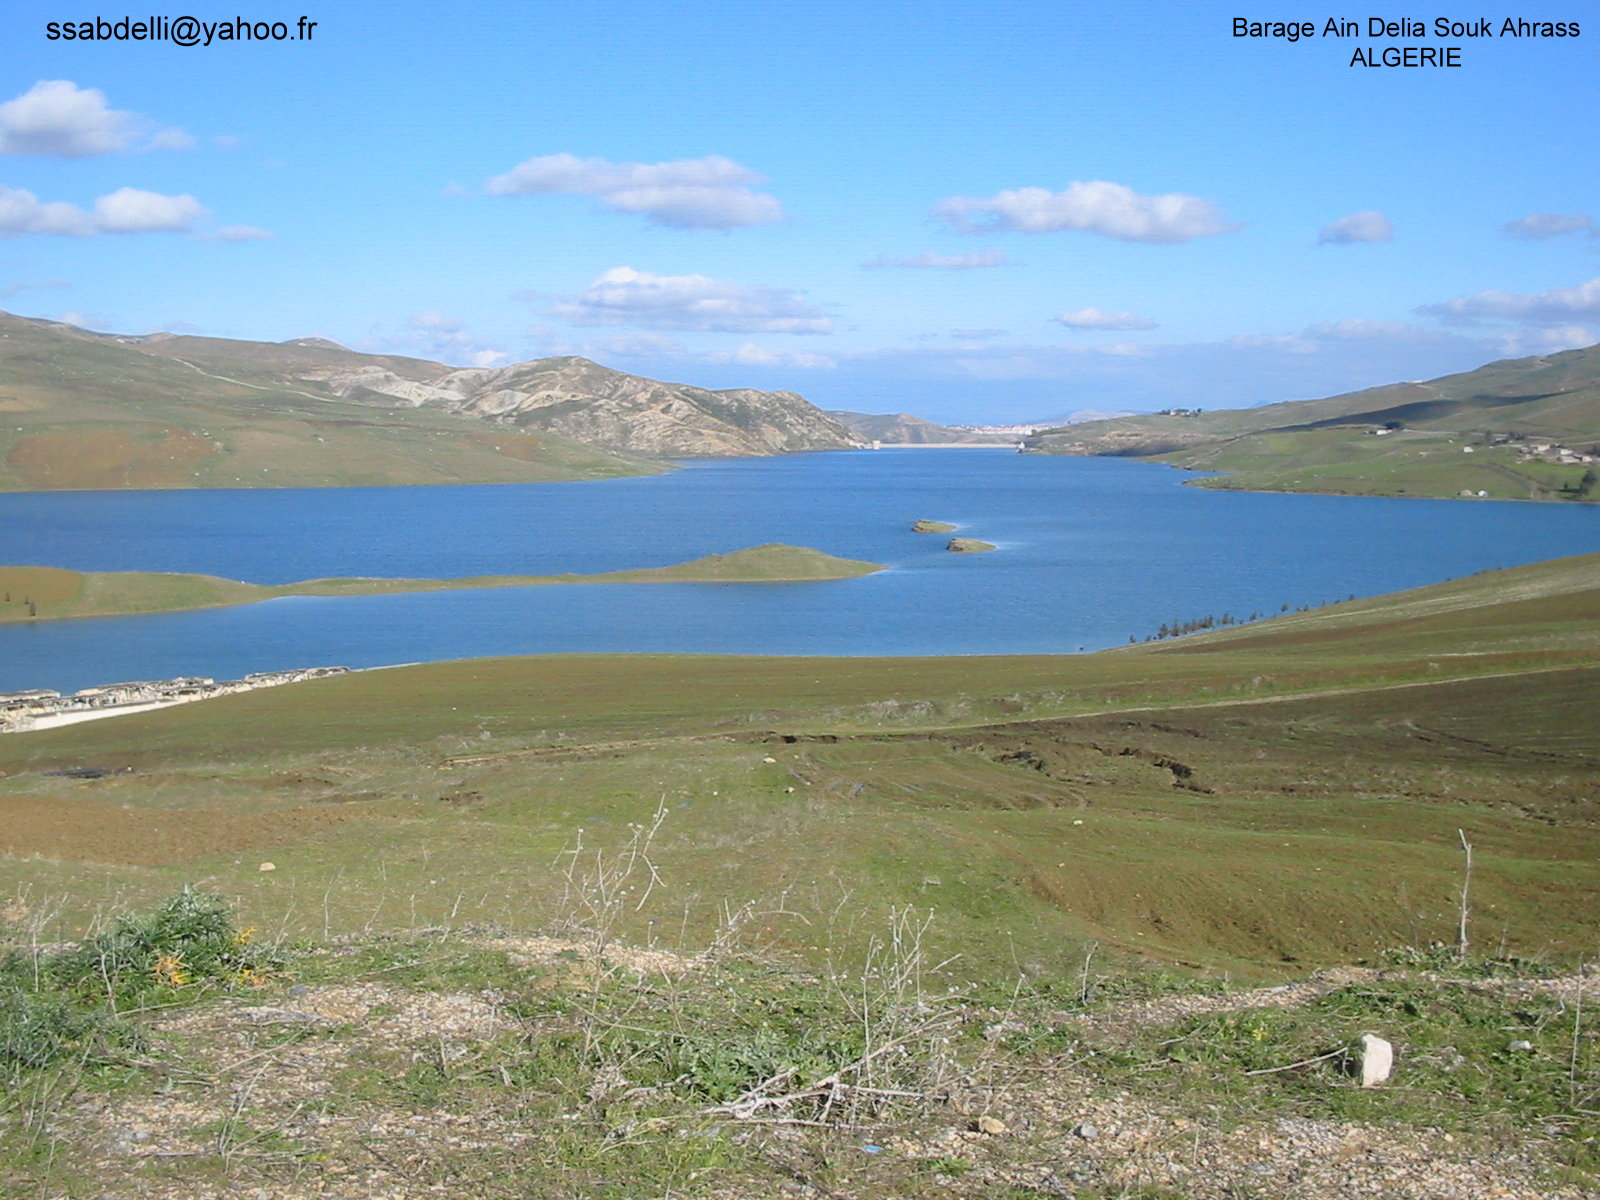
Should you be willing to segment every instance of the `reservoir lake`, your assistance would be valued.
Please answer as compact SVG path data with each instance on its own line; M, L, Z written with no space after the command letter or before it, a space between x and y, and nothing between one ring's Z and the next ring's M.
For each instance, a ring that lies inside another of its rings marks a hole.
M1003 450L922 448L695 461L660 476L583 483L440 487L0 494L0 564L200 573L269 584L326 576L444 577L605 571L670 564L779 541L890 567L864 579L795 584L619 584L470 590L352 598L283 598L246 606L168 614L0 625L0 692L39 687L68 691L95 684L196 675L230 679L255 671L326 665L357 667L491 655L573 652L895 655L1073 653L1141 640L1163 624L1230 612L1237 618L1409 588L1487 569L1600 550L1600 506L1241 493L1181 486L1188 473L1128 460L1021 455ZM999 549L966 556L945 551L948 536L911 533L916 518L940 519Z

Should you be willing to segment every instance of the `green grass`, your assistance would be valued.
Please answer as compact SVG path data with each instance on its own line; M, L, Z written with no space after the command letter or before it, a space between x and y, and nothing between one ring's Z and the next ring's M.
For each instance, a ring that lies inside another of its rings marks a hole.
M1466 979L1443 984L1425 978L1362 982L1333 990L1304 1006L1230 1011L1189 1020L1111 1048L1101 1060L1108 1076L1127 1072L1148 1093L1170 1097L1194 1108L1223 1105L1246 1112L1340 1119L1366 1124L1392 1122L1464 1132L1512 1144L1529 1124L1547 1127L1564 1140L1563 1160L1593 1176L1600 1172L1600 1124L1592 1115L1600 1089L1594 1030L1570 1002L1516 985L1501 989ZM1395 1045L1398 1073L1389 1087L1364 1089L1352 1084L1361 1033L1378 1030Z
M1539 441L1588 452L1600 443L1600 353L1592 348L1493 363L1479 369L1422 383L1397 384L1327 398L1179 415L1148 414L1091 423L1046 433L1030 441L1031 448L1047 453L1112 454L1154 457L1184 468L1225 473L1194 482L1212 488L1369 495L1484 498L1593 501L1600 496L1580 490L1587 467L1523 457L1522 448Z
M1477 499L1559 500L1573 497L1587 468L1525 459L1513 445L1493 446L1474 435L1452 436L1417 429L1375 439L1368 426L1252 435L1162 456L1163 461L1190 469L1226 472L1193 481L1198 486L1226 489L1457 498L1466 493Z
M314 380L315 370L328 364L348 366L350 353L244 343L216 343L233 353L214 363L205 357L206 339L184 339L201 368L124 345L114 338L63 330L48 323L0 315L0 490L202 487L286 487L523 482L588 479L655 473L667 468L658 461L603 451L554 435L533 433L424 409L365 405L337 396ZM369 360L410 378L421 363L380 355Z
M202 575L125 572L80 573L56 568L0 567L0 621L140 614L243 604L285 596L353 596L441 590L575 584L697 582L732 583L822 581L857 577L883 569L881 565L840 558L813 549L772 543L757 547L704 557L686 563L595 574L500 575L450 579L326 578L281 585L257 585Z
M106 903L161 895L188 881L233 897L260 926L313 935L484 920L538 928L562 886L561 855L578 833L602 842L667 805L660 855L669 907L625 921L631 936L703 937L728 905L770 904L796 916L768 921L772 941L803 957L823 954L833 914L915 904L938 908L938 947L983 973L1016 961L1064 971L1085 940L1204 969L1270 976L1451 936L1463 828L1478 850L1474 889L1484 937L1527 952L1580 953L1592 945L1599 813L1583 779L1600 752L1592 708L1600 691L1599 558L1588 555L1183 639L1065 658L851 659L579 656L467 661L352 674L152 713L0 738L0 810L18 813L0 826L0 891L70 895L66 926ZM84 765L133 770L84 781L44 773Z
M1077 971L1045 976L1017 964L973 983L929 952L937 917L918 909L871 914L868 953L816 970L751 944L748 928L659 969L611 961L599 928L578 928L568 943L516 940L497 928L317 939L277 948L273 972L243 984L227 966L210 989L158 987L138 1011L70 985L83 955L135 930L175 935L145 941L199 957L232 916L214 902L183 892L150 911L119 914L117 929L78 950L36 950L17 988L55 1005L61 1052L11 1061L0 1101L0 1187L16 1194L97 1194L110 1184L190 1193L222 1187L298 1187L311 1173L330 1196L363 1196L388 1183L491 1198L770 1195L799 1186L861 1197L1051 1195L1025 1181L1069 1177L1084 1197L1183 1195L1120 1174L1159 1169L1191 1144L1223 1178L1246 1169L1289 1120L1320 1120L1372 1150L1417 1142L1536 1172L1547 1194L1586 1195L1600 1173L1594 1105L1600 1094L1600 1029L1562 989L1574 985L1511 961L1434 959L1324 983L1295 1001L1205 984L1092 947ZM1396 1044L1396 1074L1382 1089L1362 1090L1350 1078L1355 1044L1372 1030ZM1155 1115L1154 1138L1097 1145L1073 1132L1088 1114L1115 1140L1102 1114ZM0 1048L41 1045L0 1021ZM1000 1134L970 1132L998 1113ZM641 882L645 867L613 879Z

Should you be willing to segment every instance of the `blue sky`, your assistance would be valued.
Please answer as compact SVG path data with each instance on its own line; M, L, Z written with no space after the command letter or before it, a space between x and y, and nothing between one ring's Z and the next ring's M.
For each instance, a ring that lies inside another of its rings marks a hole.
M790 387L825 407L912 412L942 420L1017 421L1081 411L1240 406L1443 374L1501 357L1588 345L1600 338L1599 18L1577 1L1424 13L1428 38L1366 37L1367 11L1295 2L1260 12L1208 4L713 3L457 4L198 2L164 14L77 6L12 2L0 16L0 308L128 334L163 329L272 341L316 334L359 348L486 365L574 352L626 371L717 387ZM210 46L47 40L45 24L151 14L315 26L311 40L213 42ZM1437 38L1433 17L1580 22L1578 38ZM1459 69L1349 67L1355 48L1461 45ZM1234 38L1237 15L1269 21L1357 19L1361 37Z

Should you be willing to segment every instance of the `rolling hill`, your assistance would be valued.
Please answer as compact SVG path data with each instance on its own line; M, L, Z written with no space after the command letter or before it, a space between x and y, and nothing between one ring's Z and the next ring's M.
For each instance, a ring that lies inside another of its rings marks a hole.
M545 359L494 369L457 369L427 360L355 352L319 338L267 343L158 334L135 337L97 334L68 325L0 314L0 488L12 490L195 487L314 486L545 481L648 473L662 469L657 456L752 455L857 446L856 437L791 392L716 391L634 377L578 358Z
M1014 445L1018 439L1012 434L980 433L970 429L938 424L910 414L867 414L844 410L827 410L827 414L861 437L889 445Z
M1287 402L1251 409L1206 411L1174 410L1046 431L1027 441L1030 452L1149 457L1187 468L1227 473L1195 482L1203 486L1255 490L1520 499L1597 499L1592 472L1600 439L1600 346L1542 356L1498 361L1472 371L1428 381L1399 383L1316 400Z

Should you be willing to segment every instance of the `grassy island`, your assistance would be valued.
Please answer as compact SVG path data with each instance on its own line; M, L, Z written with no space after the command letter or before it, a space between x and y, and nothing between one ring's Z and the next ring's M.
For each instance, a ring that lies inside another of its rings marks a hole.
M958 526L944 522L927 519L918 519L911 527L913 532L920 533L946 533L953 532Z
M996 545L976 539L958 537L950 540L946 548L949 551L957 553L981 553L996 550Z
M496 575L450 579L324 578L279 585L259 585L206 575L142 572L82 572L50 567L0 567L0 621L144 614L244 604L285 596L353 596L458 589L576 584L635 583L772 583L836 580L861 576L883 569L879 564L836 557L810 548L773 543L678 564L594 574Z

